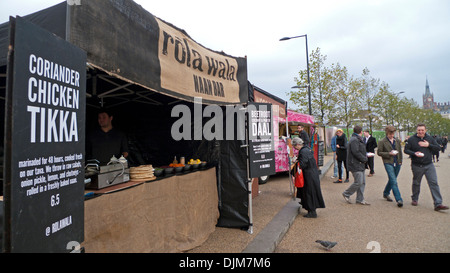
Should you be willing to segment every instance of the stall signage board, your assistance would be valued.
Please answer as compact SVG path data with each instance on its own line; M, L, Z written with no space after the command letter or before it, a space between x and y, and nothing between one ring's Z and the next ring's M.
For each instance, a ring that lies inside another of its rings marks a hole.
M222 105L244 103L248 101L247 59L242 57L234 57L227 54L209 49L196 42L183 30L154 16L132 0L97 0L95 1L82 1L81 5L73 5L69 7L70 33L70 42L89 52L88 59L90 64L120 78L175 98L194 102L196 97L202 98L204 104L218 104ZM221 35L219 31L210 35Z
M21 18L11 18L11 40L10 53L13 59L9 61L8 76L8 90L12 90L7 103L12 108L7 118L11 122L10 133L10 155L11 165L9 171L10 181L5 181L8 199L6 207L10 220L5 229L6 239L5 250L12 252L67 252L81 243L84 239L84 170L85 122L86 70L86 53L68 42L37 26Z
M248 123L249 145L249 153L250 177L253 178L275 174L275 161L274 142L272 129L273 120L272 105L265 103L248 103Z
M185 33L156 18L160 29L158 58L159 56L161 71L161 87L167 90L173 90L192 97L201 97L208 100L232 103L240 103L239 93L240 89L238 79L238 64L235 58L211 51L198 44Z

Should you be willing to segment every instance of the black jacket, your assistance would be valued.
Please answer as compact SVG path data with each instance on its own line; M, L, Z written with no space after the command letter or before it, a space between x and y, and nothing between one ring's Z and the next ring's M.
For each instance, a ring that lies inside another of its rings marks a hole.
M377 149L377 143L376 139L372 136L369 136L369 137L366 144L366 148L367 152L372 152L373 154L376 147Z
M351 137L348 143L347 156L347 167L350 172L354 172L365 171L365 165L368 160L366 149L366 146L361 136L358 135L354 133Z
M345 161L347 158L347 145L348 145L346 136L347 135L343 134L339 137L340 136L336 136L336 144L340 146L338 149L336 146L336 150L337 160L340 161Z
M303 145L307 147L311 146L310 145L310 139L308 133L304 130L303 130L299 133L299 137L303 140L304 144Z
M432 154L435 152L440 150L440 145L438 145L434 138L427 134L426 134L424 138L420 138L415 134L409 138L407 143L404 149L405 154L411 155L411 163L414 165L427 165L432 163ZM429 147L421 147L418 143L425 140L429 142ZM414 153L418 151L423 153L425 157L416 157Z

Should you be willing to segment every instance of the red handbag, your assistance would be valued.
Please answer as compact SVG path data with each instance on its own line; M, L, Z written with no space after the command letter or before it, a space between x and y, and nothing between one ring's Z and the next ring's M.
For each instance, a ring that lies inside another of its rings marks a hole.
M297 165L297 171L295 173L294 179L295 183L295 187L300 188L302 188L304 185L304 179L302 170Z

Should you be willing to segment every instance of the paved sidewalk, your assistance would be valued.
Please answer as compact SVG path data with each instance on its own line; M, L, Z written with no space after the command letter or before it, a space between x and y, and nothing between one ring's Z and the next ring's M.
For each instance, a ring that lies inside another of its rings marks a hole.
M410 160L407 155L398 177L399 188L404 202L403 208L398 208L395 202L387 202L382 195L385 186L388 179L380 157L375 156L375 176L366 178L365 199L372 205L366 206L355 204L355 195L351 196L352 204L345 203L341 193L348 187L349 183L337 184L332 183L330 171L321 181L322 190L327 208L318 210L318 218L310 219L298 216L276 249L275 253L297 253L326 252L314 240L320 240L337 241L338 243L331 252L338 253L366 253L377 250L383 253L450 253L450 210L435 212L430 191L425 176L422 180L419 206L411 206L411 194L412 174L410 164ZM435 164L444 205L450 206L450 159L442 153L440 163ZM353 179L350 173L350 183ZM305 211L301 211L302 216Z
M253 199L253 234L250 234L245 230L217 227L215 231L211 234L205 243L198 247L187 252L188 253L230 253L253 252L274 252L277 243L279 243L298 213L298 201L296 201L294 207L292 205L292 196L290 192L289 178L287 174L278 174L270 178L270 179L265 185L259 185L259 195ZM330 164L333 156L329 155L324 158L325 165Z
M306 212L302 209L298 215L298 200L293 201L289 191L288 175L278 175L271 178L268 183L259 187L260 195L253 199L253 218L254 222L253 235L243 230L217 227L204 244L187 253L265 253L269 252L282 253L321 253L326 252L314 241L319 239L339 242L331 252L336 253L366 253L375 250L388 253L450 252L450 210L438 212L434 211L431 195L425 177L423 177L418 207L411 206L410 202L412 175L410 165L410 159L406 157L398 178L399 186L404 202L404 207L398 208L395 202L388 202L381 196L388 179L380 158L375 156L375 176L366 178L365 198L371 205L346 204L341 194L354 180L350 173L350 183L337 184L331 183L336 179L331 179L332 171L331 156L326 156L324 168L331 167L321 180L322 191L327 208L317 210L318 218L310 219L302 217ZM445 206L450 204L450 159L441 154L441 161L435 165L438 175L439 183ZM355 195L350 199L355 202Z

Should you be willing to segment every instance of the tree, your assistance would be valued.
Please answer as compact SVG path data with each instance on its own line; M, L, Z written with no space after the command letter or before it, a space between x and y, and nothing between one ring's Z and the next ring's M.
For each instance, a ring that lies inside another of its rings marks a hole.
M311 100L312 115L315 117L318 122L329 126L329 114L333 111L334 105L333 101L334 95L333 89L330 88L330 71L324 64L328 56L321 55L320 48L312 51L310 55L310 78ZM308 83L307 74L307 69L299 71L299 77L296 77L295 80L298 86L303 88L292 90L287 93L291 102L298 107L299 112L308 113L308 91L307 87Z
M398 121L400 125L400 131L405 131L408 135L413 129L414 131L415 126L414 122L417 116L417 113L421 110L419 106L414 100L415 99L409 99L405 97L399 101L398 106L395 111L398 112Z
M361 89L359 91L360 96L358 102L361 107L362 111L360 113L360 118L366 120L369 124L369 130L372 131L374 123L377 117L374 110L374 100L380 90L380 80L372 77L368 68L367 67L363 69L362 76L359 80L360 81L359 85Z
M379 91L375 97L374 97L372 106L374 107L374 111L376 116L378 117L375 124L374 123L374 128L379 129L383 129L387 125L388 125L392 115L392 108L390 104L391 101L392 93L389 89L389 85L386 83L382 83Z
M319 47L310 53L310 84L312 113L318 122L324 125L344 125L348 129L352 124L367 122L370 130L381 129L390 124L394 125L398 131L414 132L417 124L421 122L426 124L430 134L448 135L450 131L450 120L444 118L439 114L432 111L422 109L413 99L409 99L391 91L388 84L371 76L368 67L364 68L360 77L356 78L348 74L347 68L337 63L325 67L326 55L322 55ZM308 70L300 70L298 78L294 78L300 89L292 90L286 94L301 112L307 113L309 108L308 101Z
M348 76L348 71L346 67L341 67L339 63L332 65L332 69L330 69L331 75L331 88L335 90L334 105L335 105L332 116L330 114L330 120L335 124L342 124L346 126L347 135L350 135L348 130L357 116L358 110L357 103L358 91L360 87L359 82Z

